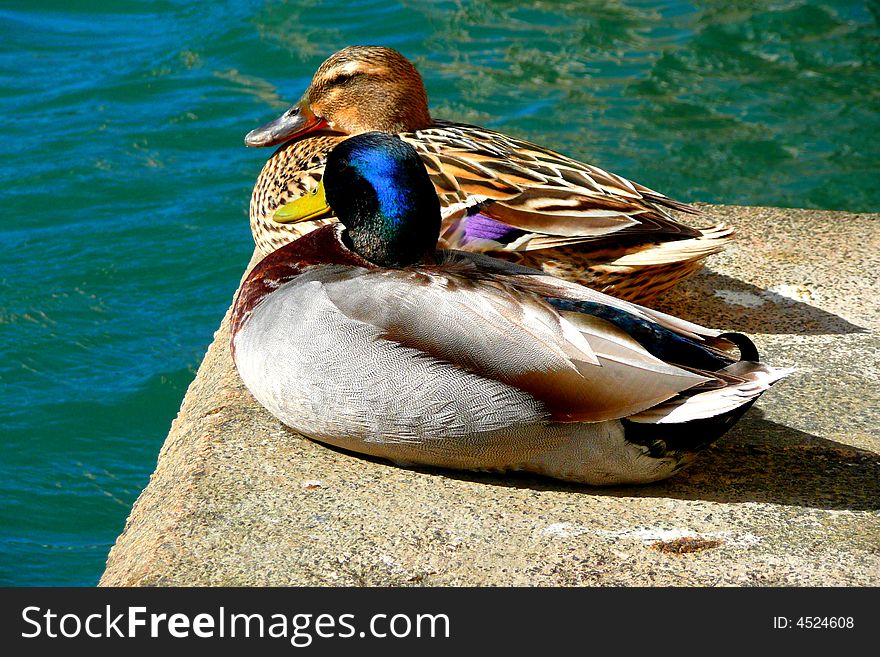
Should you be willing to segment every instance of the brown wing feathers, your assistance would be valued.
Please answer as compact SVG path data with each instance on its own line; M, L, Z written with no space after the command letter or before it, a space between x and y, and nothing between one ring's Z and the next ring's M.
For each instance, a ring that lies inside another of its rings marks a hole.
M662 241L700 236L700 232L672 220L662 206L695 213L693 208L616 175L566 157L530 143L474 126L438 122L434 127L401 136L419 150L446 206L459 203L475 205L487 201L480 209L484 214L520 229L543 234L592 239L612 234L631 235L651 235Z

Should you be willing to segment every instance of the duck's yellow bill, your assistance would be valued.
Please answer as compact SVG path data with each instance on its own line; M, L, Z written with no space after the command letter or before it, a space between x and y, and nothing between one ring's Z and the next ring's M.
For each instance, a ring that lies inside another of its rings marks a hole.
M332 211L328 204L326 199L323 181L321 181L314 192L284 205L275 212L273 220L279 223L296 223L324 218L332 216Z

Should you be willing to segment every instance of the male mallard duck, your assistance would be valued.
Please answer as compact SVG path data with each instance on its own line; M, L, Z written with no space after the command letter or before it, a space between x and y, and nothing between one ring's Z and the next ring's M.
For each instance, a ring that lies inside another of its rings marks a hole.
M619 176L518 139L480 127L431 119L422 79L413 65L397 51L386 47L355 46L336 52L320 66L301 100L279 118L249 133L244 141L249 147L283 145L266 163L254 187L250 208L251 228L259 251L265 255L327 221L308 224L281 224L272 220L277 208L313 191L321 176L328 151L345 137L373 130L398 134L417 149L429 172L443 208L442 247L487 252L631 300L646 302L700 268L705 257L722 250L734 231L722 223L706 230L696 230L674 221L667 209L695 212L693 208Z
M477 470L523 470L590 484L647 483L668 477L690 461L694 453L722 435L767 388L789 372L758 364L756 347L743 335L714 331L503 260L469 252L435 250L441 226L440 207L432 183L415 149L395 136L374 131L343 141L330 152L321 186L340 223L321 227L265 257L247 276L237 296L231 320L233 357L242 379L257 400L284 423L321 442L402 463Z

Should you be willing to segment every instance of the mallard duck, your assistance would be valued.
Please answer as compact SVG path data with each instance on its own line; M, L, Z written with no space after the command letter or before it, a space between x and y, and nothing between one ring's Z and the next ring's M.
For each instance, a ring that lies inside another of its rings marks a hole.
M510 262L477 253L436 249L442 221L434 186L415 148L395 136L373 131L343 141L329 153L321 186L340 223L324 226L271 253L252 269L237 294L231 319L233 357L242 380L257 400L284 424L315 440L403 464L492 471L521 470L588 484L644 483L666 478L691 461L695 453L724 434L763 392L789 372L760 364L754 344L741 334L715 331Z
M633 301L647 302L702 266L704 258L721 250L732 237L733 229L722 224L700 231L675 221L668 210L696 212L694 208L627 179L522 140L476 126L431 119L423 81L414 66L399 52L386 47L354 46L335 53L320 66L301 100L277 119L248 133L244 141L249 147L281 146L264 166L254 188L250 206L251 227L258 250L265 255L327 221L328 212L314 214L311 223L280 223L273 220L276 209L313 191L321 177L327 152L345 137L375 130L398 134L418 150L440 198L444 218L440 245L447 248L490 253Z

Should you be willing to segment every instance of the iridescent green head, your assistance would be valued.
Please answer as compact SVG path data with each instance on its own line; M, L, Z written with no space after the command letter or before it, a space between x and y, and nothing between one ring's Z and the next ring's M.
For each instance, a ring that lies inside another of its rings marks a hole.
M439 236L441 220L439 200L425 168L415 149L394 135L377 132L370 132L349 138L335 147L328 156L323 179L323 184L327 202L346 229L345 238L350 248L370 262L385 267L402 267L423 261L435 251Z

